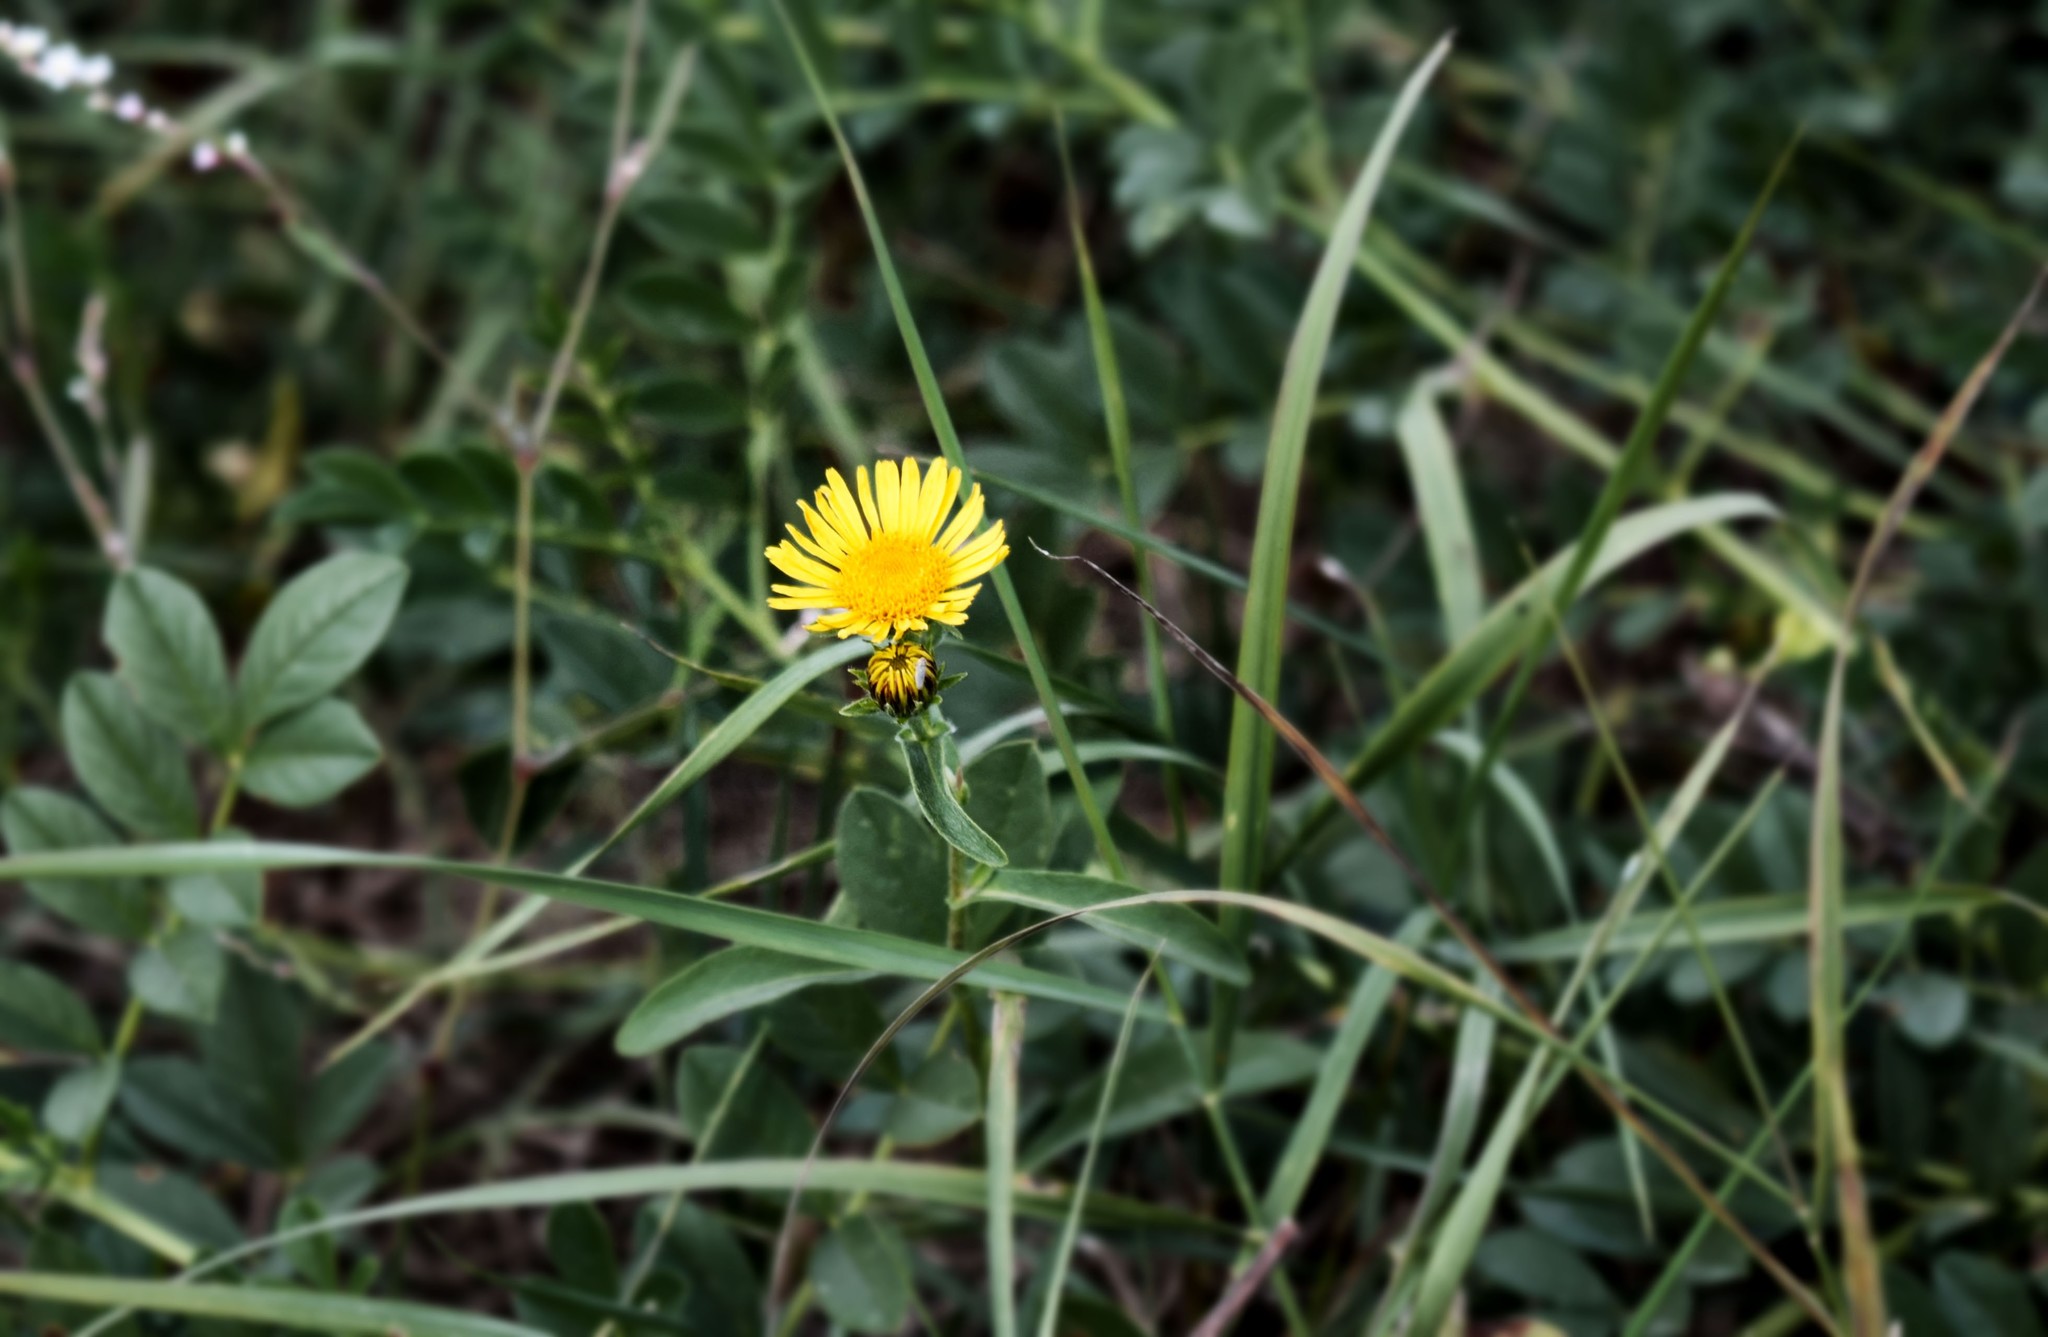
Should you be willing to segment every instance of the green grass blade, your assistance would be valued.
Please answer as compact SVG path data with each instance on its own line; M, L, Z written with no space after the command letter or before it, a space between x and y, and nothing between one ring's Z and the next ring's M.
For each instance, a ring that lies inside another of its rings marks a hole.
M1335 1035L1331 1038L1315 1083L1271 1175L1263 1201L1265 1220L1276 1222L1292 1218L1299 1207L1313 1173L1322 1158L1359 1061L1393 992L1397 976L1381 967L1371 966L1361 973ZM1395 941L1409 948L1419 948L1436 925L1433 915L1422 909L1411 914L1396 935Z
M1354 790L1368 787L1453 720L1544 631L1540 612L1552 600L1579 553L1575 547L1555 557L1496 604L1474 631L1421 680L1345 768L1344 779ZM1761 498L1740 494L1721 494L1648 508L1620 520L1606 535L1597 558L1588 565L1582 592L1645 552L1693 531L1746 518L1773 517L1777 512ZM1293 839L1276 856L1274 868L1286 868L1338 811L1327 797L1310 810Z
M376 867L491 882L558 901L637 918L729 941L908 979L937 980L968 958L936 945L657 888L477 863L284 843L215 841L58 852L0 858L0 882L29 878L106 876L105 869L121 869L117 876L172 876L182 873L329 867ZM1066 976L1002 961L988 961L969 977L978 985L1084 1006L1120 1015L1126 1004L1124 993Z
M1025 1000L1017 994L996 993L991 1033L985 1144L987 1161L987 1255L990 1320L995 1337L1016 1337L1014 1184L1018 1127L1018 1082L1024 1033Z
M1693 1257L1715 1227L1711 1217L1703 1214L1666 1260L1662 1272L1639 1304L1623 1337L1648 1337L1652 1318L1660 1312L1672 1288L1682 1283ZM1975 797L1951 807L1940 845L1926 862L1918 885L1905 894L1912 899L1936 894L1940 873L1968 823L1952 820L1957 813L1975 816L2004 783L2005 771L2002 766L1993 773ZM1774 1108L1772 1120L1754 1134L1740 1161L1717 1189L1717 1199L1725 1203L1737 1189L1736 1179L1759 1159L1773 1136L1808 1090L1817 1071L1811 1060L1788 1086ZM1897 929L1869 976L1843 1010L1844 1022L1853 1021L1885 981L1889 969L1909 942L1911 925L1918 915L1910 908L1897 918Z
M865 643L854 638L831 644L788 665L764 683L720 721L604 841L578 861L572 871L580 871L709 772L763 726L775 713L801 690L833 668L847 665L869 652Z
M1088 330L1104 411L1105 426L1124 524L1135 530L1142 529L1134 475L1129 414L1113 337L1086 238L1063 119L1055 119L1056 137ZM1173 714L1159 629L1147 618L1141 621L1147 683L1152 705L1154 727L1164 741L1174 741ZM1170 765L1162 770L1162 783L1178 843L1186 845L1187 821L1177 771ZM1133 553L1137 590L1149 601L1157 603L1150 563L1142 549Z
M1454 1183L1459 1182L1476 1127L1492 1063L1497 1025L1487 1013L1468 1008L1461 1018L1455 1041L1451 1080L1440 1122L1440 1132L1420 1196L1412 1209L1406 1246L1399 1250L1397 1263L1385 1290L1389 1300L1405 1293L1407 1273L1419 1254L1413 1244L1424 1237L1437 1210ZM1383 1301L1372 1330L1381 1332L1396 1313L1394 1305ZM1426 1271L1423 1286L1424 1303L1432 1296L1433 1273ZM1482 977L1476 985L1496 997L1490 979ZM1417 1331L1438 1331L1437 1325L1416 1328Z
M1691 911L1701 942L1709 947L1785 943L1804 937L1809 927L1807 892L1788 892L1723 898L1696 907ZM1854 930L1943 916L1961 917L1994 909L2002 903L1997 889L1945 883L1924 893L1902 888L1871 888L1845 896L1840 924ZM1496 955L1502 962L1529 964L1575 961L1590 952L1599 957L1637 952L1657 935L1666 910L1642 911L1617 921L1610 932L1602 934L1598 923L1549 931L1494 947Z
M1446 350L1468 357L1473 384L1497 402L1509 408L1566 449L1604 471L1612 471L1622 452L1590 425L1475 341L1474 335L1399 274L1371 240L1359 253L1359 271ZM1842 631L1835 611L1769 558L1723 529L1711 528L1701 536L1709 549L1781 606L1796 611L1836 638ZM1804 480L1826 484L1830 498L1842 484L1834 477L1810 478L1803 474L1787 480L1796 484ZM1847 499L1853 510L1854 494Z
M1053 1251L1044 1264L1043 1307L1036 1337L1057 1337L1058 1318L1067 1275L1081 1226L1080 1205L1086 1200L1109 1113L1112 1108L1138 1014L1138 1003L1157 963L1156 955L1134 985L1105 1076L1105 1081L1072 1190L1074 1204L1065 1217Z
M1871 1224L1844 1053L1846 966L1844 918L1845 885L1841 803L1842 743L1847 668L1854 641L1846 639L1836 647L1816 750L1818 758L1809 846L1811 1041L1815 1079L1817 1178L1824 1178L1832 1167L1841 1240L1841 1266L1852 1326L1858 1337L1880 1337L1888 1327L1878 1248ZM1860 561L1841 619L1853 630L1877 566L1908 515L1917 495L1938 468L1953 438L1997 368L2048 281L2045 267L1995 342L1977 364L1905 471Z
M1175 565L1234 590L1247 590L1249 582L1243 574L1116 518L1102 515L1072 498L1028 482L982 470L978 477L990 486L1007 491L1120 538L1142 552L1153 554ZM1310 628L1336 643L1374 660L1381 658L1380 648L1365 636L1292 601L1286 607L1286 617L1300 626Z
M1331 231L1287 355L1265 460L1236 674L1252 691L1270 699L1279 695L1282 629L1294 523L1316 393L1355 252L1397 145L1433 74L1450 52L1450 38L1441 39L1409 75ZM1261 880L1266 813L1277 743L1258 714L1242 701L1233 704L1223 817L1225 840L1221 855L1221 880L1226 887L1256 889ZM1219 994L1218 1068L1227 1052L1230 1007Z
M1570 608L1590 573L1594 557L1649 464L1650 455L1695 356L1719 312L1762 217L1793 160L1799 142L1796 137L1783 151L1707 290L1669 354L1574 547L1574 556L1549 603L1555 608ZM1482 756L1466 782L1451 829L1455 833L1463 830L1489 771L1532 679L1540 657L1531 653L1525 657L1488 732Z
M973 475L910 308L862 172L803 39L780 0L775 0L776 12L786 38L841 157L875 254L877 265L926 410L945 458L964 475L963 490L973 487ZM1037 694L1046 711L1048 728L1074 775L1081 774L1070 729L1060 711L1056 693L1006 566L998 566L990 575ZM1125 876L1124 865L1091 786L1076 785L1075 795L1102 859L1116 878Z
M0 1293L49 1302L183 1315L228 1322L272 1325L300 1331L385 1337L395 1332L414 1337L546 1337L543 1330L501 1319L406 1302L238 1285L203 1286L75 1274L0 1272Z
M1478 551L1455 448L1435 403L1436 384L1426 376L1410 389L1396 420L1396 432L1414 495L1417 518L1424 537L1444 623L1446 645L1454 646L1465 640L1484 615L1484 598Z

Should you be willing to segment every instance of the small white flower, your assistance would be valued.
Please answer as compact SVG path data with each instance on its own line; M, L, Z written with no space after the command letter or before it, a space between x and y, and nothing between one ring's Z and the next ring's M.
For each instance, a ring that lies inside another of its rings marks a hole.
M86 403L91 395L91 389L84 377L78 376L72 378L67 386L67 395L74 402L82 404Z
M77 48L67 43L51 48L42 54L34 72L38 79L54 90L63 92L79 81L83 60Z
M84 57L78 64L77 80L81 85L90 88L100 88L111 79L114 69L112 59L102 53Z
M249 146L246 135L238 130L230 132L225 139L225 151L230 158L244 158L248 156Z
M49 44L47 34L41 29L33 27L24 27L14 30L8 35L7 44L9 53L24 62L32 60Z
M167 131L171 124L170 118L162 111L158 109L149 109L146 114L145 125L149 130L160 133Z
M212 171L220 162L219 149L209 140L201 140L193 146L191 153L191 164L194 169L200 172Z
M132 91L123 94L114 104L114 113L121 121L132 123L141 119L148 109L140 96Z

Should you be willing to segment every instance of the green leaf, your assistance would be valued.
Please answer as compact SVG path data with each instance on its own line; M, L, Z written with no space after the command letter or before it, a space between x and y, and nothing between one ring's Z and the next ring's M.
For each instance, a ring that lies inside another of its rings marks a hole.
M297 1145L308 1163L342 1143L375 1108L397 1066L397 1052L387 1044L373 1043L358 1047L319 1070L303 1099L299 1101Z
M966 815L1007 854L1011 863L1024 868L1042 867L1050 853L1052 841L1052 814L1049 788L1036 744L1022 739L990 750L966 766Z
M264 727L249 749L242 774L242 787L258 797L284 807L308 807L326 801L373 769L382 755L379 740L352 704L330 696Z
M404 593L409 570L401 560L373 553L341 553L301 573L276 594L256 625L238 671L237 725L246 734L274 718L324 697L353 674L382 641Z
M620 1280L615 1243L607 1221L590 1203L562 1203L549 1212L546 1223L546 1240L550 1262L565 1282L577 1289L610 1298L618 1293Z
M172 906L185 920L216 928L241 927L258 922L262 918L264 881L261 870L250 868L180 873L169 878L165 886ZM240 845L248 842L248 833L230 828L213 837L217 841Z
M1613 1313L1620 1309L1615 1295L1604 1279L1581 1255L1546 1234L1525 1227L1496 1231L1481 1242L1471 1261L1477 1275L1529 1301L1571 1310Z
M1002 867L1009 861L1003 849L967 815L956 796L944 752L944 740L912 737L906 730L899 738L913 793L930 826L949 844L972 861L991 867Z
M716 257L757 253L769 243L770 230L747 211L696 194L677 191L643 191L636 195L626 219L662 249L690 257Z
M892 1334L902 1327L908 1316L911 1297L908 1251L898 1231L869 1211L844 1220L818 1244L811 1257L808 1275L822 1307L837 1324L855 1333Z
M1128 906L1083 916L1084 921L1109 935L1148 952L1155 950L1227 982L1242 986L1250 983L1251 973L1241 951L1213 923L1187 906L1163 904ZM1140 894L1139 889L1083 874L1005 869L978 895L1060 914Z
M1964 1095L1962 1154L1972 1182L1985 1193L1997 1195L2027 1178L2036 1127L2026 1073L1996 1055L1985 1055L1974 1064Z
M111 675L95 672L74 673L62 695L61 720L66 750L77 778L93 798L120 823L143 837L173 838L194 836L198 831L197 805L183 751L178 739L144 714L126 688Z
M30 895L48 909L92 931L125 940L140 940L152 927L151 899L140 879L151 872L140 867L131 874L117 877L30 876L23 879ZM0 830L13 856L28 856L57 851L103 848L117 844L117 834L94 810L66 794L35 786L20 786L0 800Z
M128 973L129 990L152 1012L211 1026L222 989L225 967L224 956L211 930L191 924L150 946L131 961Z
M730 387L690 376L672 374L652 377L635 385L628 402L631 413L659 428L691 435L728 431L743 426L748 419L750 405L746 396Z
M1934 1265L1934 1285L1939 1304L1956 1333L1979 1337L2042 1337L2044 1330L2039 1311L2022 1276L1992 1260L1974 1253L1955 1251L1944 1253Z
M1922 1049L1937 1050L1954 1043L1968 1026L1970 1017L1970 996L1964 984L1952 976L1932 971L1920 971L1897 978L1884 990L1884 998L1901 1031Z
M869 973L756 947L731 947L702 957L660 983L629 1015L614 1038L618 1053L634 1057L650 1054L689 1037L708 1024L770 1003L811 985L855 982L869 978Z
M118 1059L110 1056L67 1073L52 1086L45 1098L42 1110L42 1123L54 1137L69 1143L80 1143L100 1126L120 1084L121 1065Z
M842 804L838 820L836 854L842 888L865 928L928 942L945 942L948 922L949 851L914 808L894 796L875 789L858 788Z
M117 660L118 673L145 712L189 741L221 747L229 741L235 704L220 634L201 597L180 579L140 566L116 579L105 612L102 636Z
M318 1333L386 1337L398 1332L410 1337L549 1337L544 1331L496 1318L471 1315L412 1303L369 1299L350 1295L317 1294L246 1285L197 1285L68 1274L0 1273L0 1293L92 1308L115 1307L281 1327Z
M62 982L27 963L0 959L0 1045L36 1053L69 1053L93 1055L102 1051L102 1036L90 1008Z
M727 343L745 339L753 332L754 322L736 307L726 292L696 277L684 266L652 265L631 274L619 288L618 303L629 319L655 338L681 343Z
M918 1148L942 1142L973 1126L981 1117L980 1080L971 1061L950 1047L928 1057L897 1094L884 1129L899 1147Z
M801 1156L809 1149L814 1133L812 1117L786 1082L767 1064L749 1060L749 1052L724 1045L699 1043L685 1049L675 1065L676 1116L685 1133L695 1142L694 1160L704 1161L755 1156Z

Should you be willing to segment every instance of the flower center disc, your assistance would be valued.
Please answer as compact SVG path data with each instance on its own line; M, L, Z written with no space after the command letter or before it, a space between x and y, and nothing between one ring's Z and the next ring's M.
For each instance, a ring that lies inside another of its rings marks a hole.
M948 561L946 555L921 538L902 534L887 533L874 536L844 559L836 592L848 610L872 620L904 621L926 617L947 590Z

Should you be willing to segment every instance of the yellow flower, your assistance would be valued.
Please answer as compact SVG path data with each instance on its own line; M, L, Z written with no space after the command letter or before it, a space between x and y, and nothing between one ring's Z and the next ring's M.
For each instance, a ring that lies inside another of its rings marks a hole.
M939 666L929 651L916 643L902 642L876 650L866 667L868 690L878 704L892 716L903 719L913 714L936 694L939 678Z
M799 584L774 584L769 607L784 610L825 610L811 625L812 632L835 632L842 638L859 633L880 644L936 623L959 626L980 586L971 583L995 567L1008 553L1001 521L974 535L985 510L979 485L947 524L963 475L943 462L933 462L921 477L918 462L882 460L875 467L872 489L866 467L857 470L858 499L837 470L827 470L828 485L815 491L814 505L798 502L810 533L786 525L791 538L767 549L769 562Z

